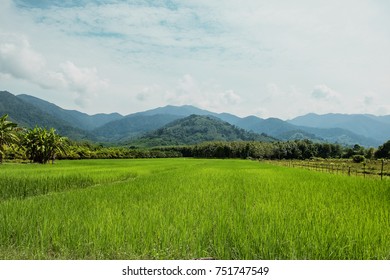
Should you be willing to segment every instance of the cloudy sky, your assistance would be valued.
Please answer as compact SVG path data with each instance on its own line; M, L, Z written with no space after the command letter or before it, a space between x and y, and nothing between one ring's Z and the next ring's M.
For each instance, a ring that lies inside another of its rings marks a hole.
M100 112L117 112L126 114L167 105L191 105L217 112L227 112L243 116L275 117L286 119L312 112L321 114L330 112L347 113L369 113L379 115L390 115L390 0L299 0L295 1L271 0L133 0L129 1L109 0L0 0L0 90L7 90L15 94L25 93L47 100L67 109L75 109L92 114Z

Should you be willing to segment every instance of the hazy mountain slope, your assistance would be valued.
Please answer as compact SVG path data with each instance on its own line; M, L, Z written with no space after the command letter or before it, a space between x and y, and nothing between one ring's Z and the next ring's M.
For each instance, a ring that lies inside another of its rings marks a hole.
M266 133L266 134L277 138L283 140L308 139L314 141L337 143L348 145L352 145L357 144L365 146L376 146L383 142L383 141L361 135L354 133L349 130L341 128L319 128L304 126L300 126L275 118L261 119L254 116L250 116L240 120L236 125L242 128L259 133Z
M10 119L16 123L20 126L24 127L31 128L38 126L49 128L54 128L61 134L69 137L73 139L95 139L92 135L80 129L74 127L69 123L50 114L42 110L10 93L6 91L0 91L0 115L8 114Z
M337 143L345 145L352 145L357 144L368 147L376 147L384 142L377 139L371 138L356 134L346 129L338 128L322 128L300 127L305 131L312 134L316 135L320 139L322 139L327 142L333 143Z
M377 118L381 121L385 123L386 123L390 124L390 115L386 115L384 116L379 116L375 117Z
M121 141L129 138L138 136L143 133L157 129L175 120L193 115L204 115L213 116L233 124L241 119L240 118L231 114L225 113L220 114L200 109L190 105L176 106L169 105L167 106L128 115L120 119L109 122L93 131L101 141L105 141L110 138L114 139L116 141Z
M227 113L217 113L205 110L189 105L176 106L170 105L166 105L168 106L160 107L155 109L149 110L142 112L134 113L137 115L150 115L148 116L159 114L175 115L183 117L187 117L191 115L195 115L214 116L222 120L230 123L235 125L241 118L231 114Z
M214 117L210 116L191 115L191 116L174 121L161 128L146 134L133 142L150 146L179 145L190 144L195 144L207 141L274 141L275 139L267 136L249 132L246 131Z
M377 117L377 116L361 114L353 114L349 115L345 114L331 114L319 115L311 113L303 116L297 117L287 122L295 125L302 126L320 128L339 128L346 129L356 134L364 136L375 139L381 142L390 139L390 117L388 116Z
M262 119L254 116L250 116L240 120L236 125L242 128L258 133L264 133L275 136L285 132L298 129L294 126L282 120L275 118Z
M133 114L134 115L150 116L155 115L165 115L163 114L172 115L182 116L186 117L189 116L193 114L198 115L207 115L214 114L214 113L204 110L198 108L190 105L176 106L171 105L167 105L167 106L157 108Z
M112 121L117 120L123 117L123 116L117 113L107 114L102 114L90 115L74 110L67 110L60 107L56 105L41 99L28 95L23 94L21 95L17 95L17 97L31 104L45 112L57 118L72 124L72 126L77 127L84 130L92 130L105 124Z
M177 119L182 118L182 116L162 114L152 115L148 115L135 114L126 116L121 119L114 121L108 123L92 131L97 137L101 141L122 141L127 140L130 138L138 136L146 132L152 131L161 127Z

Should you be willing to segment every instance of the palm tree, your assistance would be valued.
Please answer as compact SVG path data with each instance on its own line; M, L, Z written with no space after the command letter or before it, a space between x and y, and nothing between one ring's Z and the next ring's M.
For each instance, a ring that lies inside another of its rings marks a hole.
M9 146L18 142L20 140L19 139L16 133L15 129L18 125L8 120L7 121L8 115L6 114L1 117L0 118L0 165L3 161L3 159L5 155L6 146Z

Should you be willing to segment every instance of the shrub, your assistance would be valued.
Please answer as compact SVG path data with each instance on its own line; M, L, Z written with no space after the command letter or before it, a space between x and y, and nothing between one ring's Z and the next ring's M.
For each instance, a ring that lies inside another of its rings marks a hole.
M352 158L353 162L356 163L361 163L365 161L365 157L362 155L354 155Z

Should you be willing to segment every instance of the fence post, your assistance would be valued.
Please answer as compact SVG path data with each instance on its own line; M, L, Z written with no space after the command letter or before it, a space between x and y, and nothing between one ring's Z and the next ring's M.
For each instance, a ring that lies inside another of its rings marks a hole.
M348 170L348 176L350 176L351 168L349 165Z
M363 169L364 179L366 176L366 163L363 163Z
M382 159L381 172L381 181L383 179L383 175L384 165L384 159Z

